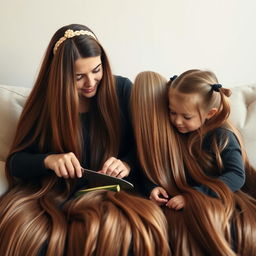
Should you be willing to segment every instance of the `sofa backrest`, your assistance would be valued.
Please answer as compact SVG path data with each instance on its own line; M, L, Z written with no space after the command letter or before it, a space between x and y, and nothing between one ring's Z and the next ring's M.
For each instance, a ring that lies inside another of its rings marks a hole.
M7 188L7 181L5 175L5 161L13 139L19 117L26 100L32 88L28 88L11 86L0 85L0 196Z
M26 100L32 88L17 87L13 86L0 85L0 161L0 195L6 190L7 186L4 170L5 161L13 139L19 117ZM232 88L231 105L231 119L236 127L239 129L243 137L249 158L252 165L256 168L256 158L254 155L256 151L256 84Z

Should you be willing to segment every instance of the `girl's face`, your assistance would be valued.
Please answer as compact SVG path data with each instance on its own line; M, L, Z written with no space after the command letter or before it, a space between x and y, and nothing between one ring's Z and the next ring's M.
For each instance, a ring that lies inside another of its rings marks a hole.
M98 87L103 75L103 71L101 59L101 55L96 57L80 58L75 61L75 67L76 81L79 95L84 97L86 98L90 98L96 95L96 94Z
M198 110L196 103L200 103L200 96L196 94L186 94L180 93L170 89L168 97L169 97L169 106L170 118L171 122L176 129L181 133L188 133L194 131L198 129L203 125L205 121L211 117L209 112L202 110Z

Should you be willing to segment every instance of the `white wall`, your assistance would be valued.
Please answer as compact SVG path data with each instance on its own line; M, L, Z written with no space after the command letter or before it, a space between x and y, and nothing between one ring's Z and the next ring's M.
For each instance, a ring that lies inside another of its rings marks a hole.
M136 0L100 0L96 1L88 0L0 0L0 84L4 84L31 87L35 79L43 54L52 35L61 26L72 23L82 23L90 27L96 34L106 50L110 58L115 73L123 75L133 79L138 72L145 70L151 70L159 72L168 77L174 74L179 74L187 69L196 68L211 69L216 73L222 83L230 87L237 85L252 83L256 81L255 67L256 51L256 35L255 31L256 17L256 0Z

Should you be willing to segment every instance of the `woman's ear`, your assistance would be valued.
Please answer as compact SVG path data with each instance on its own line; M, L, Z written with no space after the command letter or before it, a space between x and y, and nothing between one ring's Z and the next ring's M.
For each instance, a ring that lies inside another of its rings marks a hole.
M217 112L219 110L217 108L214 108L210 109L206 117L207 120L211 119Z

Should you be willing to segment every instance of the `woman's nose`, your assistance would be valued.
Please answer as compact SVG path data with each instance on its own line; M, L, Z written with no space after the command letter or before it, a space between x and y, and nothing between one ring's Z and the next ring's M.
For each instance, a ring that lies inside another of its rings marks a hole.
M93 75L88 75L86 79L85 80L85 86L88 87L93 87L94 86L96 82Z

